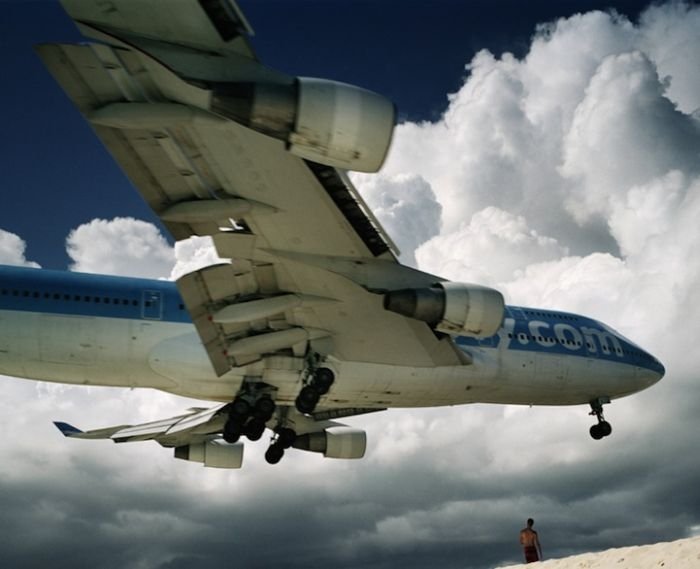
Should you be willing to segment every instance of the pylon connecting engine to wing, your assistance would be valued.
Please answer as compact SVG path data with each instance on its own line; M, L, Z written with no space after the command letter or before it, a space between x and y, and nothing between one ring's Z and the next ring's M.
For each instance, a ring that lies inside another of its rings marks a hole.
M504 300L502 294L494 289L471 284L444 282L428 288L398 290L387 293L384 298L384 309L428 323L434 329L452 335L461 334L482 338L494 335L501 326L504 315Z
M365 172L375 172L382 166L391 141L395 120L395 107L388 99L376 93L348 84L322 79L298 77L288 84L271 82L219 83L212 85L211 111L265 134L285 141L291 154L326 165Z

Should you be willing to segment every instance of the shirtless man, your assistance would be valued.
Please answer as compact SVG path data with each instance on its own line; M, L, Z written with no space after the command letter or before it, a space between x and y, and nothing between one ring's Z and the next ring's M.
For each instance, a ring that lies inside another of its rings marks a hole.
M521 530L519 535L520 543L523 547L526 561L528 563L539 561L542 559L542 553L537 532L532 529L534 521L531 517L527 521L527 527Z

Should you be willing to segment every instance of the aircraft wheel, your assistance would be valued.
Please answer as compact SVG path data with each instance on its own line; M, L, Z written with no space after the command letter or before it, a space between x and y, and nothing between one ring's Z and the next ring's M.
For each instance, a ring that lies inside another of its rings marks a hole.
M612 432L612 426L606 421L601 421L599 424L593 425L590 429L590 436L596 440L599 440L610 435Z
M285 451L283 447L276 443L273 443L267 450L265 454L265 460L270 464L275 464L279 463L283 456Z
M244 419L249 416L251 409L250 404L245 400L240 398L236 398L231 405L230 415L238 417Z
M290 448L293 444L296 438L296 434L295 431L289 428L281 428L277 430L278 438L276 444L280 445L283 448Z
M242 427L240 423L229 419L224 426L223 435L224 440L228 443L234 443L238 441L242 433Z
M269 396L264 396L256 402L254 411L255 417L260 419L266 422L271 418L275 410L276 406L273 400Z
M264 433L265 427L265 422L260 419L254 418L249 421L245 427L245 433L248 439L252 441L256 441L260 439Z
M331 369L325 368L319 368L316 372L314 376L313 383L317 390L321 395L327 394L335 379L335 375Z
M302 413L312 413L320 398L321 394L312 386L305 386L300 392L296 400L296 408Z

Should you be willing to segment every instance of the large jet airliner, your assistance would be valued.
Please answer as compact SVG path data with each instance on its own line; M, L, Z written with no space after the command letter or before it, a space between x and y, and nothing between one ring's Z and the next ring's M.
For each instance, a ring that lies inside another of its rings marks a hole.
M121 441L153 440L174 450L175 457L221 468L240 468L243 458L242 436L256 441L269 429L268 463L278 463L290 447L338 458L362 458L366 449L365 432L336 422L339 418L387 409L481 403L537 405L589 405L596 420L589 433L598 440L613 430L603 415L603 404L649 387L665 374L661 362L601 322L572 313L506 306L499 291L471 284L455 283L399 264L397 250L345 174L346 170L377 171L385 159L394 126L394 105L379 95L346 84L286 75L260 65L249 44L251 28L234 2L227 0L182 0L175 5L164 2L62 0L63 5L84 34L97 42L77 45L48 44L37 47L43 61L175 239L209 234L223 262L169 282L0 266L0 374L73 384L152 388L217 404L160 421L83 431L60 421L55 424L67 437Z

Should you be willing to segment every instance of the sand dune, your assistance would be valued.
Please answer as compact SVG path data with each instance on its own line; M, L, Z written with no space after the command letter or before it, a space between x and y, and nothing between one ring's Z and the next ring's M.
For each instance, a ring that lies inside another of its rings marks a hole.
M680 569L700 569L700 536L671 542L606 550L602 552L582 554L560 559L545 560L544 562L525 565L513 565L499 569L516 569L520 568L537 569Z

